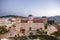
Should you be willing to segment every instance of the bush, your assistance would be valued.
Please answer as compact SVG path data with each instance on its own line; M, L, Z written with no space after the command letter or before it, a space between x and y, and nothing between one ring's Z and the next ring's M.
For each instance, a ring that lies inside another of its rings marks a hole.
M27 37L25 36L19 36L21 37L14 36L16 37L11 37L15 40L27 40Z
M37 36L39 33L39 35L43 35L44 33L45 32L41 29L37 29L36 32Z
M42 40L58 40L58 39L52 36L46 35L35 35L29 36L31 35L27 36L31 39L36 39L38 38ZM31 38L31 37L32 37L33 38Z
M6 33L7 31L8 30L4 27L0 27L0 34Z
M21 35L20 40L27 40L27 37L26 36L22 36Z

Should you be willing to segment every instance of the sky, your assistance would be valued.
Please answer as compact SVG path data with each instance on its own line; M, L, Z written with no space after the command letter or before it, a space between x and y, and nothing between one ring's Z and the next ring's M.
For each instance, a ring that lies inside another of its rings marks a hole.
M0 0L0 16L7 15L15 15L24 16L28 16L29 14L33 14L32 15L37 17L44 16L53 16L60 15L60 0Z

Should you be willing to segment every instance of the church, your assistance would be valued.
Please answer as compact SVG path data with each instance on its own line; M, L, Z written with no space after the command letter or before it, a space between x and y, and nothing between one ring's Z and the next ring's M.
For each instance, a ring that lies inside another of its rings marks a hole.
M29 16L27 18L17 17L18 22L15 23L16 29L17 30L21 31L19 30L24 29L25 29L27 33L29 30L30 27L32 29L30 30L35 30L40 29L45 30L44 24L47 23L47 17L43 16L45 17L39 18L35 18L31 15L27 15Z

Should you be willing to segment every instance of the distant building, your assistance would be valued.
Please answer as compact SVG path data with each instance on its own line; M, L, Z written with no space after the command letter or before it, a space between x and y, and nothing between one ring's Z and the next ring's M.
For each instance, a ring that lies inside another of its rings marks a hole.
M54 24L54 20L48 20L47 23L50 24Z
M0 26L5 25L11 24L12 23L5 18L0 18Z

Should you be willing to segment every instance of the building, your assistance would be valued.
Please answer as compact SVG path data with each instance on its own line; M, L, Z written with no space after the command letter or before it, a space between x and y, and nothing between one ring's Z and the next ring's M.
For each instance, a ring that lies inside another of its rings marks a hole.
M45 31L46 30L48 30L46 31L48 35L49 35L54 32L57 31L57 27L56 29L55 26L51 25L48 25L47 29L45 29L45 26L44 25L48 22L48 18L45 16L39 19L33 19L35 18L31 15L30 14L27 18L17 17L16 18L15 24L14 24L16 27L15 26L16 30L16 31L14 35L13 36L16 34L20 34L21 36L21 29L25 29L25 33L27 34L30 29L30 27L32 31L36 31L37 29L41 29ZM12 32L12 34L13 34L13 33Z
M58 31L56 27L53 25L48 25L47 30L47 35L51 35L50 34Z
M25 32L26 36L29 32L28 33L29 30L36 31L37 29L41 29L47 32L48 36L49 35L54 32L57 31L57 27L56 29L55 26L51 25L48 25L47 29L45 29L45 24L47 24L48 20L49 19L45 16L44 16L41 18L36 19L31 15L27 16L29 17L20 17L18 16L15 18L12 17L8 18L8 20L4 18L5 19L1 19L1 21L4 21L6 25L7 24L9 23L9 25L8 26L11 27L10 33L8 33L4 36L7 37L13 36L11 37L13 37L18 34L21 35L22 35L21 30L24 29L25 29ZM13 27L14 24L15 27ZM6 20L6 21L5 22L5 20ZM8 23L8 21L9 21L9 22ZM49 22L50 24L50 21ZM11 25L10 26L10 24L11 24ZM7 28L8 28L9 27L7 27ZM13 35L10 35L11 34ZM6 36L7 35L9 36Z
M43 19L33 19L35 18L31 15L30 15L26 18L28 19L22 19L20 16L19 21L21 22L18 22L14 25L16 25L16 30L25 29L26 31L27 32L28 32L30 27L31 27L31 30L36 30L42 28L44 31L45 27L44 29L44 24L42 20Z
M54 20L48 20L47 23L52 25L53 23L54 25Z
M44 24L47 24L48 18L45 16L44 16L41 18Z

